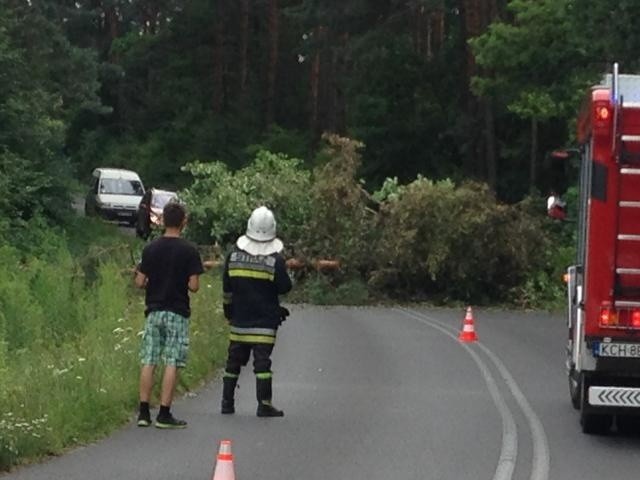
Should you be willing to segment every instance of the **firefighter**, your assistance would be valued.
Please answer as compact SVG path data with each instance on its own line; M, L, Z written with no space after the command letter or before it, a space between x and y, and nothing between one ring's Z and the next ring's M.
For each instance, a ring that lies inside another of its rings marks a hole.
M221 414L235 414L234 395L242 366L247 365L251 353L253 353L253 364L256 377L257 417L282 417L284 413L272 405L272 388L271 355L275 342L278 328L290 312L279 304L279 295L284 294L291 290L292 284L287 272L284 258L281 254L283 247L282 241L276 237L276 223L273 213L263 206L254 210L248 220L246 234L237 239L236 248L226 258L223 274L224 314L230 324L230 337L226 367L223 379L223 395L221 407Z

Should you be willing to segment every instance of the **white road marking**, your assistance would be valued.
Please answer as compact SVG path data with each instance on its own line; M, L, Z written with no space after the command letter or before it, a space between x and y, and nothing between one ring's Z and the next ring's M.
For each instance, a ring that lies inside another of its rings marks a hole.
M532 469L530 480L548 480L549 474L550 457L547 437L542 423L509 371L501 360L487 347L481 343L477 342L478 347L490 358L500 373L528 422L532 437L533 448L532 463ZM450 336L455 336L452 332L456 332L450 326L427 316L419 312L410 312L416 315L429 324L433 324L437 325L443 329L446 329Z
M466 350L477 365L483 376L488 389L502 420L502 444L499 458L495 473L492 480L510 480L512 479L517 457L518 443L517 427L513 415L504 399L490 370L486 364L474 350L464 343L460 343L456 335L450 332L448 328L427 318L418 313L402 309L395 309L395 310L445 334Z

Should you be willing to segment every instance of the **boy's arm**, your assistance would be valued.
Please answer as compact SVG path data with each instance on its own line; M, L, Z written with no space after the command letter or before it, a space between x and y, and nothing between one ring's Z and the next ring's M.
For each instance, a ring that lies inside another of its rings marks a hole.
M136 287L142 289L146 288L148 281L148 279L146 275L138 270L136 270L136 273L134 281Z
M147 249L145 246L142 253L142 257L140 263L136 267L135 274L134 283L136 287L142 289L146 288L148 282L148 278L147 274L149 270L149 261Z
M189 271L188 288L190 291L194 293L198 291L200 286L199 276L204 273L204 268L198 250L194 246L192 253Z
M188 287L191 292L196 293L199 289L200 284L199 283L199 274L195 274L197 275L191 275L189 278L188 283Z

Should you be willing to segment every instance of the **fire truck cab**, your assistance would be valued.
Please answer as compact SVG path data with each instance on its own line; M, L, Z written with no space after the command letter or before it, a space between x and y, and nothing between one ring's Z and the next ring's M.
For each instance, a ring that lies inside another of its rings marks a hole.
M640 75L620 75L615 64L613 74L606 75L603 84L591 88L578 122L581 169L579 191L577 262L568 269L568 317L567 368L571 401L574 407L579 410L582 429L584 433L603 434L609 431L615 418L617 429L622 432L640 428Z

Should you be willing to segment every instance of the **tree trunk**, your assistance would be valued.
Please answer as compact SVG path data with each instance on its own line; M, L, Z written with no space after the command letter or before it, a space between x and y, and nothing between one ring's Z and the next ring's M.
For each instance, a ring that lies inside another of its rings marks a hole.
M269 0L268 7L268 18L269 56L267 76L267 90L266 113L266 122L267 126L271 125L274 121L274 112L275 98L276 82L278 63L279 33L279 21L278 0Z
M414 51L417 55L421 55L422 49L422 12L425 8L417 5L412 6L412 13L411 17L412 29L412 39L413 43Z
M224 36L223 25L223 21L222 0L216 2L217 9L216 16L214 23L214 38L213 61L213 93L212 106L213 112L217 114L222 112L224 102L223 77L224 69L223 60L224 56L223 45Z
M535 190L537 182L537 165L538 143L538 120L535 118L531 118L531 140L530 163L530 191L532 194Z
M491 98L487 98L484 102L485 137L486 151L487 180L490 187L495 193L497 180L497 155L496 148L495 129L493 107L493 103Z
M430 13L427 18L426 25L426 59L431 60L433 56L433 39L432 16Z
M117 9L114 5L106 9L105 15L106 27L108 30L108 37L106 49L108 54L109 62L112 63L117 63L118 61L117 55L113 53L111 49L114 41L118 38L118 33L119 21Z
M246 91L248 60L248 49L249 27L249 0L241 0L241 10L240 56L240 90L242 94Z
M445 19L444 10L439 7L429 14L429 39L430 53L429 58L438 52L444 43Z
M318 110L319 102L320 70L320 50L318 49L314 54L313 61L311 62L310 81L310 109L309 128L313 136L317 135L318 131ZM321 34L321 28L317 27L314 32L315 38L318 39Z
M327 111L326 114L326 124L324 130L332 133L336 133L337 117L337 108L338 60L338 46L333 46L330 51L329 68L327 81L328 85Z
M349 33L343 33L340 38L340 53L338 58L337 71L336 73L337 77L335 84L336 108L336 122L335 131L339 134L346 134L346 97L343 88L343 80L348 76L348 51L347 46L349 39Z

